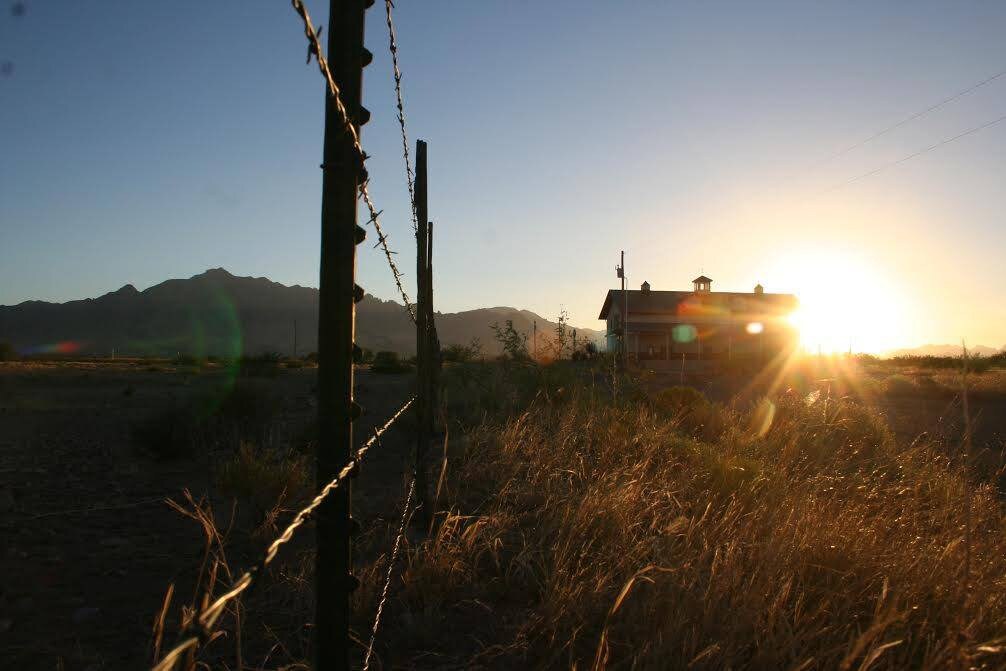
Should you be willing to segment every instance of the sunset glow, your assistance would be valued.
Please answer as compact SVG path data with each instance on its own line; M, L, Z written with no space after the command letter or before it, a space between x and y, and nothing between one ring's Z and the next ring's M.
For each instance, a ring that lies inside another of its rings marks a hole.
M845 351L879 353L897 346L905 340L906 303L903 296L881 269L850 253L823 251L809 251L780 260L777 273L799 279L799 286L794 288L800 299L800 306L790 319L800 331L801 344L808 351L830 353Z

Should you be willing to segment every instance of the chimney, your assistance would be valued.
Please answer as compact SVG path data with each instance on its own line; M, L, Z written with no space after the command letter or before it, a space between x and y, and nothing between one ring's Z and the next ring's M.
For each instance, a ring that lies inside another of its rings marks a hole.
M764 288L759 282L754 288L754 293L757 294L764 294Z
M644 292L649 292L650 290L650 284L646 281L644 281L641 286L641 291Z

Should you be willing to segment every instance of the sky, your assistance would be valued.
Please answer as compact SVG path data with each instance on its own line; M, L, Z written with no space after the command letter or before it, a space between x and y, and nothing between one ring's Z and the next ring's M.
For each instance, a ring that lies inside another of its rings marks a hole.
M800 296L808 333L804 344L869 350L951 342L1006 346L1006 202L1006 120L860 179L855 178L1006 115L1006 75L879 137L843 152L878 132L1006 69L1006 2L448 2L399 0L395 9L409 137L429 142L429 210L435 225L435 299L441 312L509 304L553 318L565 309L575 325L594 328L606 290L617 286L614 268L623 249L631 288L647 279L654 289L686 289L700 272L714 278L713 290L750 291L755 284ZM150 3L119 0L26 0L20 17L5 0L0 19L0 304L97 296L131 282L139 289L216 267L289 284L317 286L324 90L316 65L305 65L306 45L298 18L285 0ZM363 130L374 199L414 296L414 249L382 1L368 10L366 43L376 57L364 74L364 102L374 116ZM358 282L374 296L395 298L394 284L383 258L367 244L359 256ZM327 23L327 2L306 2L316 25Z

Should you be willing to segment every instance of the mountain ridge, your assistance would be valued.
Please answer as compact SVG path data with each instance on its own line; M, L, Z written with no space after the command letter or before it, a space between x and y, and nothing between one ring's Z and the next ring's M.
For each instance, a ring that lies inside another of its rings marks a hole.
M141 291L129 283L97 297L58 302L31 300L0 308L0 342L9 342L21 353L48 351L56 344L66 344L62 349L88 354L174 355L178 354L234 356L272 351L288 354L293 352L295 328L297 353L302 354L317 350L318 289L296 285L287 286L264 277L240 277L222 268L213 268L187 278L170 278ZM530 335L533 321L537 320L540 334L554 331L557 324L530 311L503 306L448 313L436 312L438 332L442 345L467 345L477 338L488 355L500 352L492 333L490 324L511 319L516 329ZM412 354L415 350L415 330L403 305L367 294L357 306L357 342L364 348ZM604 335L597 330L580 328L578 334L599 342Z
M961 356L962 348L960 344L927 344L912 348L904 348L886 351L883 356L887 357L908 356L935 356L939 357L952 356ZM978 356L991 356L1006 351L1006 346L998 348L981 345L968 345L969 355Z

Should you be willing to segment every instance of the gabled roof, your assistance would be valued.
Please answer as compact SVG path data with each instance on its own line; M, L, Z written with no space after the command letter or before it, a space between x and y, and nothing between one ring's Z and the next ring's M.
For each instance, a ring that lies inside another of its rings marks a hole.
M629 313L642 314L701 315L783 315L795 309L798 304L797 296L791 294L730 292L657 291L626 290ZM607 294L598 319L607 319L612 304L616 301L621 305L622 291L618 289L610 289Z
M694 279L692 283L711 283L712 279L704 275L700 275L700 276Z

